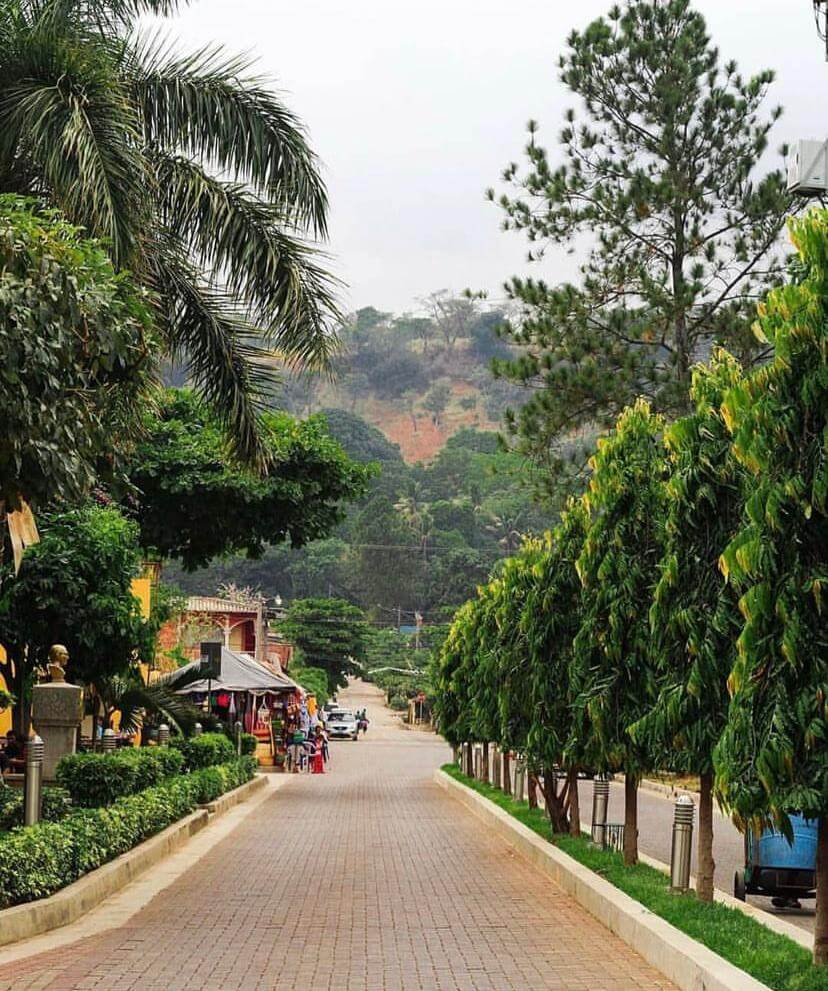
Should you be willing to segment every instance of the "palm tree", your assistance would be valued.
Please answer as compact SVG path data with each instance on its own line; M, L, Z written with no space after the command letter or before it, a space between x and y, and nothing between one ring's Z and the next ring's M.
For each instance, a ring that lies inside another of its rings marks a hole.
M251 62L213 47L182 56L161 36L142 37L136 23L142 15L174 13L180 0L0 0L0 191L34 195L107 243L117 270L127 270L150 291L166 358L187 364L190 377L221 413L242 456L254 459L262 455L257 428L258 403L275 355L287 365L326 367L335 343L334 283L321 266L313 243L326 235L327 197L315 158L299 121L251 70Z
M179 733L190 734L201 714L185 696L177 694L177 689L200 678L197 671L178 681L173 689L174 672L158 679L150 684L146 684L138 670L132 667L127 673L103 679L95 687L96 695L103 706L103 727L110 727L114 712L120 713L119 727L122 731L131 732L142 729L147 717L166 723Z

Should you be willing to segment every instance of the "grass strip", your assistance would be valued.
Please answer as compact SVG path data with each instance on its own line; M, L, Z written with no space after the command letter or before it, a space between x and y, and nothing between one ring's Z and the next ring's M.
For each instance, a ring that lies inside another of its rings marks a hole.
M625 869L620 853L596 847L585 833L580 838L552 834L549 821L542 810L529 808L528 803L514 799L488 784L469 778L453 764L445 764L442 769L451 777L487 798L536 833L686 934L775 991L828 991L828 968L814 968L809 951L790 939L774 932L738 910L719 903L705 903L697 900L694 892L679 894L670 892L668 878L663 872L643 864Z

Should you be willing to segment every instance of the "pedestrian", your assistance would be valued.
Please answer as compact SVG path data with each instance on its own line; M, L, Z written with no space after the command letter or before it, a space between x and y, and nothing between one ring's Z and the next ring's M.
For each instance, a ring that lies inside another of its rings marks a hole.
M315 747L313 757L312 774L325 774L324 765L325 760L324 747L324 737L321 725L316 728L316 735L313 742Z
M362 731L363 735L367 734L368 725L369 721L367 717L367 711L364 707L359 716L358 731Z

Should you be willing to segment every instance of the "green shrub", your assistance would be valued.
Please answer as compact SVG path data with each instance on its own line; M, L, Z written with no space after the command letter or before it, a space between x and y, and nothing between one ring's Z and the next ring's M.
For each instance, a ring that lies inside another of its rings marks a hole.
M170 778L139 793L118 799L106 807L76 809L59 822L40 822L36 826L16 828L0 837L0 909L48 896L88 872L124 853L189 813L199 804L209 800L253 778L257 762L252 758L246 757L225 764Z
M178 738L174 739L174 748L183 754L184 764L184 769L192 771L229 762L235 759L236 753L234 744L228 737L221 733L206 733L189 739Z
M257 739L253 734L243 733L241 740L241 756L251 756L256 754L258 743Z
M141 792L181 772L184 759L180 751L171 747L153 747L120 750L112 753L84 753L65 756L59 763L56 774L58 782L69 794L73 803L77 806L91 808L109 805L120 798Z
M23 791L19 789L6 787L0 787L0 832L8 831L23 824ZM43 789L42 796L41 817L42 821L58 822L67 816L72 808L71 802L67 792L60 788L47 788Z

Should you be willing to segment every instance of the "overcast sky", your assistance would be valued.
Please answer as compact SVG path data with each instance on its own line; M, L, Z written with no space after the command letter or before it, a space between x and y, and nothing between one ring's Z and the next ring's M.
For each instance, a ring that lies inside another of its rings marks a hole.
M342 301L347 309L368 305L398 311L417 309L416 299L438 289L485 289L498 299L504 278L524 268L525 246L519 235L501 233L499 209L484 200L484 189L496 183L503 165L520 156L528 118L539 119L545 144L553 145L563 111L573 100L557 78L557 60L569 31L608 11L611 0L416 0L197 0L169 25L187 49L218 40L231 50L256 53L262 71L274 79L291 107L303 117L324 167L331 198L331 243L335 270L348 285ZM810 0L696 0L724 57L736 59L745 75L769 66L778 73L768 101L786 107L773 143L826 135L828 67L815 29ZM549 281L571 270L572 261L548 256L542 273Z

